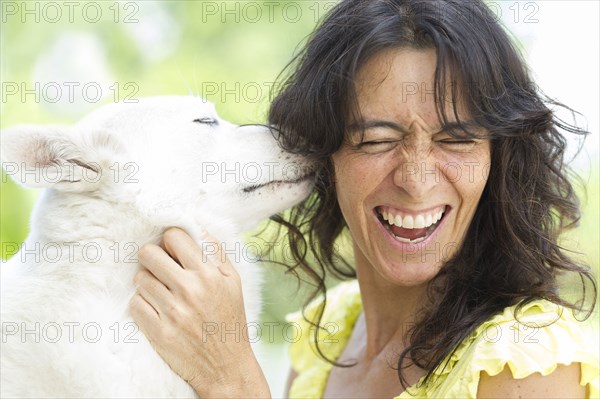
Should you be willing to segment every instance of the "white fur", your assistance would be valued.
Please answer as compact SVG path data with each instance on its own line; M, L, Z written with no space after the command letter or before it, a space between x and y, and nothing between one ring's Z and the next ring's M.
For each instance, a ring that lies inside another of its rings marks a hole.
M1 397L195 397L193 390L163 362L131 320L128 311L128 303L135 290L133 276L139 268L136 252L144 243L158 243L166 227L181 226L197 239L202 230L208 231L224 245L242 277L248 321L258 318L260 273L258 267L243 256L247 253L239 235L270 215L294 205L310 193L310 179L300 179L291 163L306 167L306 162L281 150L267 128L254 126L238 127L219 118L211 104L195 97L158 97L143 99L137 104L112 104L101 108L71 127L20 126L2 132L1 155L4 169L18 182L27 186L45 188L31 218L31 232L20 252L1 267ZM210 126L193 120L212 117L220 125ZM245 187L264 184L261 188L244 192Z

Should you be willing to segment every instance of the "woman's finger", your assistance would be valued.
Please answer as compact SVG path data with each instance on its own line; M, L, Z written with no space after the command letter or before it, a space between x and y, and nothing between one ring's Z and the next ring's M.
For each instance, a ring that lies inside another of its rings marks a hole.
M148 331L148 328L151 328L156 325L160 321L159 316L157 311L137 292L131 299L129 303L129 308L130 312L138 325L142 331Z
M166 286L169 290L174 291L180 290L182 285L181 279L185 279L180 265L174 260L160 247L156 245L147 245L142 246L138 254L139 260L142 266L144 267Z
M237 275L237 271L223 250L223 245L220 243L212 236L204 232L202 250L203 248L203 255L209 263L217 267L220 273L225 276L230 276ZM237 253L233 256L242 256L242 253Z
M163 314L173 307L174 297L171 291L166 286L147 270L142 270L135 276L134 280L138 287L138 291L142 297L147 302L158 312L159 316Z
M162 242L168 254L176 260L184 269L197 270L204 270L203 265L206 261L206 257L198 244L184 231L178 228L170 228L164 232Z

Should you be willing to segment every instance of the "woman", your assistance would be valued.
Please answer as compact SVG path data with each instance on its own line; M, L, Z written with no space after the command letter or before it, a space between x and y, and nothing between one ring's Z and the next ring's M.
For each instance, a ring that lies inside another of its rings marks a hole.
M272 104L269 121L280 128L285 148L314 158L320 165L315 194L293 212L289 237L297 263L324 293L324 275L356 276L358 283L344 283L307 307L303 318L293 319L316 334L305 334L292 347L291 397L490 397L583 398L598 395L598 357L586 350L583 331L571 311L582 307L560 299L556 278L562 271L578 275L597 289L588 269L572 261L556 243L561 232L578 222L578 203L563 163L565 141L558 128L578 134L585 133L557 119L530 80L524 64L508 38L484 4L476 1L346 0L331 11L309 41L285 87ZM164 359L204 397L269 397L268 387L247 342L217 342L196 327L204 321L244 322L240 284L230 264L217 259L218 269L201 264L202 253L184 233L174 229L164 236L165 249L149 246L140 253L148 270L140 275L140 294L132 300L132 314ZM353 267L339 259L334 242L347 228L355 249ZM176 280L189 294L152 294L150 287L160 287L166 280ZM232 304L226 309L207 305L215 302L209 292L223 292L218 302ZM317 256L317 264L309 268L305 261L307 245ZM187 264L183 271L171 258Z

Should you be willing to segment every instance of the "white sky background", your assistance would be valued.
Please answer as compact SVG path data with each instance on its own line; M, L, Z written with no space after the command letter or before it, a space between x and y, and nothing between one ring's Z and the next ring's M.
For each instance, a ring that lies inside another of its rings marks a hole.
M600 61L600 30L599 25L600 3L596 0L581 1L558 0L533 1L493 1L489 3L500 10L503 23L514 33L525 47L525 54L537 84L549 96L558 100L582 114L586 119L588 129L591 133L586 140L584 149L575 160L576 168L584 172L592 168L597 169L600 143L599 134L600 84L599 79Z

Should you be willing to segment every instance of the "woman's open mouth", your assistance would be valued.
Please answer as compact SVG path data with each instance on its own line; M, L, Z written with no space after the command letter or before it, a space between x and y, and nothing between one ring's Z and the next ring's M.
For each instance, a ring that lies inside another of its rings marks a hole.
M414 213L409 214L393 208L381 206L376 208L377 217L388 232L399 242L414 244L419 243L427 239L437 228L449 209L449 206L445 205L431 210L416 214Z

